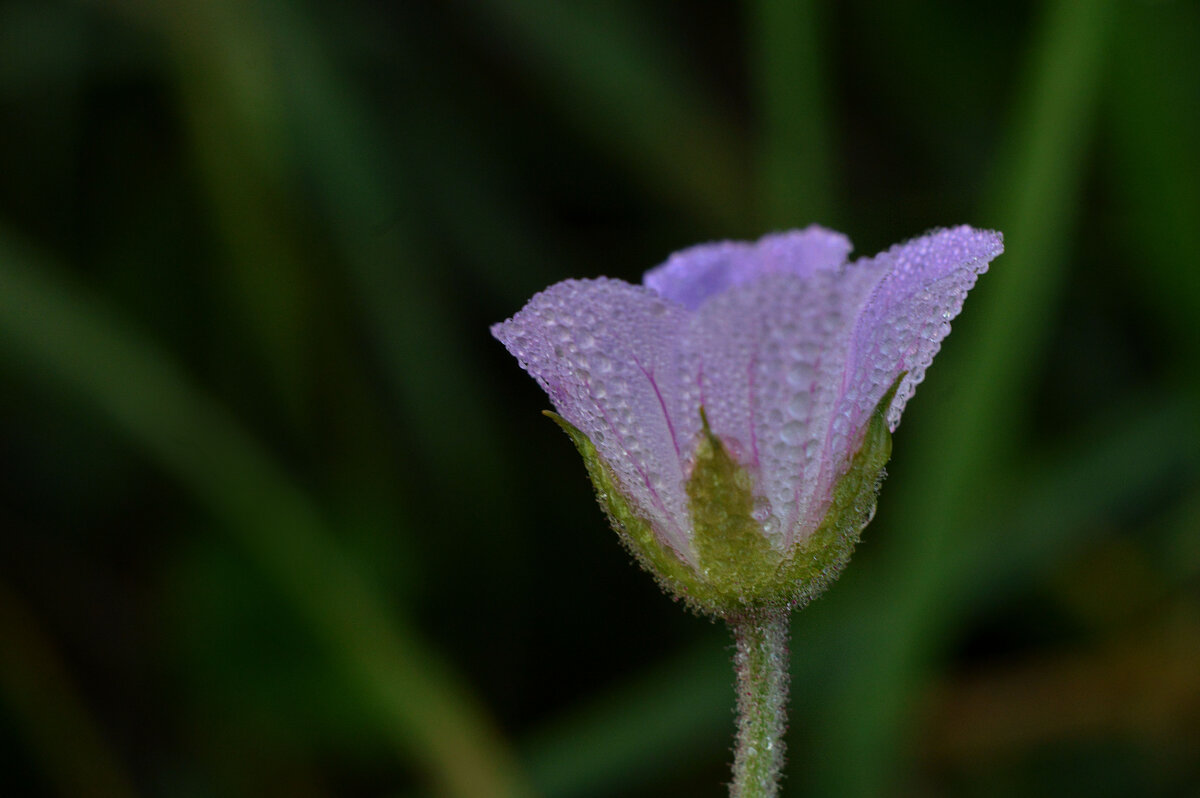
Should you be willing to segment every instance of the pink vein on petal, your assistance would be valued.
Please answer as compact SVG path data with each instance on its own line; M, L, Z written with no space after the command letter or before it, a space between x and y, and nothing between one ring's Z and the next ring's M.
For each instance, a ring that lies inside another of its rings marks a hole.
M662 512L663 516L681 538L686 539L679 528L676 520L666 506L658 492L654 487L642 463L629 450L625 443L624 438L617 429L604 407L599 402L594 403L608 426L613 432L614 436L629 462L633 464L653 498L654 502ZM590 381L583 382L588 388L590 394ZM679 553L685 556L685 551Z
M670 434L675 451L678 459L680 456L680 450L674 427L664 399L655 379L652 372L646 369L635 356L632 360L649 382L653 389L661 409Z

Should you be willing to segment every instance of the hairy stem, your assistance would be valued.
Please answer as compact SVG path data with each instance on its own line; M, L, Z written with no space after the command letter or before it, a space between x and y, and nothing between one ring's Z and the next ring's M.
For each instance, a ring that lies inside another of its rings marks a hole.
M731 798L773 798L777 795L779 779L784 761L783 735L786 727L786 710L788 679L788 613L754 615L730 623L736 642L735 666L737 677L737 729Z

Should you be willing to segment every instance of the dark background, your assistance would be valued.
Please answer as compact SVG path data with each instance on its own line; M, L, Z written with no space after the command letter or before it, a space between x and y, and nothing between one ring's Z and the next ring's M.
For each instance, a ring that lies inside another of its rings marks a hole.
M817 222L849 233L864 256L935 226L964 223L1004 230L1008 249L982 280L904 418L875 521L842 581L795 619L788 796L1182 796L1200 792L1200 5L1193 2L585 2L462 0L441 3L196 0L2 0L0 19L0 789L5 796L721 796L727 774L733 705L727 631L671 604L616 545L568 440L538 413L548 401L486 330L557 279L605 274L633 281L679 247Z

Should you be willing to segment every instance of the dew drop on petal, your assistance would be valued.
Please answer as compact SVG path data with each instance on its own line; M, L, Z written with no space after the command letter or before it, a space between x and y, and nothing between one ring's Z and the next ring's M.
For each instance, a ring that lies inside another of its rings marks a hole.
M815 371L811 365L804 361L798 361L793 363L788 367L786 380L789 386L798 389L806 389L811 385L815 375Z
M812 408L812 394L806 391L802 391L793 395L788 404L788 411L791 415L793 419L800 420L806 419Z

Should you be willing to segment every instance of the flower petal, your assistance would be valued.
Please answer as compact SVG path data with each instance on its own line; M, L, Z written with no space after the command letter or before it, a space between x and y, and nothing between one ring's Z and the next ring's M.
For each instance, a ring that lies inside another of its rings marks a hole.
M844 263L852 247L850 241L842 234L813 225L806 229L768 235L754 243L726 241L699 245L675 253L663 264L646 273L642 282L660 295L693 310L699 307L707 300L731 287L751 281L763 275L778 272L791 273L803 277L818 271L836 269Z
M856 320L884 273L881 267L843 267L815 270L804 276L780 272L730 289L708 301L694 316L686 339L684 360L693 375L712 430L740 461L755 471L760 505L754 510L773 544L789 549L797 539L815 529L829 503L828 489L817 480L822 471L822 452L833 422Z
M666 301L648 289L608 278L563 281L536 295L512 318L491 330L547 392L559 414L587 436L625 489L627 499L645 515L663 541L687 562L695 563L689 533L684 473L675 418L690 415L680 412L685 402L680 385L679 341L689 314L684 308ZM684 425L698 427L698 420Z
M901 373L906 372L887 415L889 430L897 429L903 409L950 330L950 321L960 313L966 294L993 259L1004 250L1000 233L962 226L930 232L925 236L895 246L871 259L857 262L852 268L883 267L888 271L859 318L845 382L845 393L840 410L849 416L851 431L861 429L876 405ZM830 448L839 450L838 441Z

